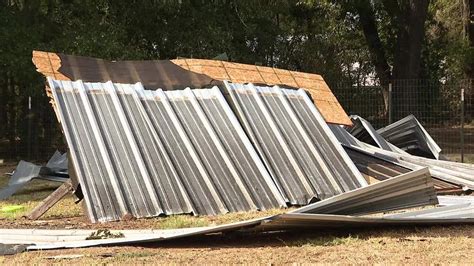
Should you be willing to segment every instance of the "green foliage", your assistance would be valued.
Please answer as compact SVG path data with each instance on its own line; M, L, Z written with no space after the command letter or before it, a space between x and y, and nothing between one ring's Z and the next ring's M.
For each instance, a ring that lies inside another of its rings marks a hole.
M57 148L61 144L60 134L43 89L43 81L31 62L31 50L44 50L116 60L131 59L172 59L177 57L200 58L212 58L225 52L231 61L272 66L322 74L331 86L340 82L363 83L374 74L375 70L370 58L366 40L359 24L359 17L353 8L355 3L373 3L381 39L389 64L393 63L393 56L396 48L395 31L395 17L388 8L381 8L381 1L330 1L262 0L258 1L238 0L203 1L199 0L163 1L138 0L123 1L99 0L11 0L0 2L0 157L25 156L25 139L32 139L33 144ZM431 2L426 28L426 36L422 55L423 77L437 80L459 77L465 65L474 62L474 53L462 39L462 25L459 13L459 0L439 0ZM18 154L2 154L2 144L19 142ZM32 97L33 109L29 116L27 108L29 95ZM32 122L32 136L28 136L27 122Z

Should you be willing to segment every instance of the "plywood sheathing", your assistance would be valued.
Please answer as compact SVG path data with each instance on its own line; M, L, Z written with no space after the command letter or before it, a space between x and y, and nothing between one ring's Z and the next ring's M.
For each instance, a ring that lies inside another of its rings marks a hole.
M72 56L45 52L33 51L33 61L39 71L45 76L50 76L60 80L70 80L80 79L91 82L105 82L110 80L114 82L129 83L140 82L147 83L153 87L153 83L164 85L183 84L192 87L207 84L213 80L218 81L228 80L233 82L263 84L305 89L312 97L316 106L328 123L347 125L352 125L351 121L324 80L320 75L267 67L213 60L197 59L187 59L140 61L119 61L115 62L92 58ZM159 76L154 71L162 72ZM170 63L177 67L169 67Z
M61 65L61 61L59 57L56 53L45 52L39 51L33 51L32 61L36 67L38 72L42 73L46 77L52 77L58 80L70 80L69 78L58 71ZM49 101L52 106L56 116L59 122L61 122L58 115L53 96L51 90L47 84L45 87L46 94L49 98Z
M171 61L187 70L207 75L217 80L228 80L233 82L262 84L273 85L280 85L304 89L310 94L319 110L328 123L348 125L352 124L346 113L324 80L320 75L286 70L268 67L212 60L194 59L176 59Z

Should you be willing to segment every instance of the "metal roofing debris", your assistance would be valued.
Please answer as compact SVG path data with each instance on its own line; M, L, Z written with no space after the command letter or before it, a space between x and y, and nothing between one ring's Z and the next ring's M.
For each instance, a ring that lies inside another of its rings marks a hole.
M11 196L20 189L27 183L36 177L40 175L41 166L36 165L22 160L19 163L15 171L9 180L8 185L0 190L0 200L3 200Z
M368 213L391 209L396 209L401 206L409 207L436 203L436 198L429 180L429 175L426 169L417 171L349 192L340 195L285 214L263 217L245 221L215 226L166 230L121 230L116 232L123 233L124 237L120 238L92 240L84 240L91 234L92 230L48 230L0 229L0 234L4 243L29 243L28 250L39 250L65 248L74 248L95 246L133 244L138 243L163 241L192 236L199 236L227 232L255 232L253 233L287 230L299 230L307 228L341 228L406 225L461 224L469 223L474 224L474 219L470 217L451 215L447 218L419 217L417 211L407 217L366 217L329 214L330 213ZM300 213L307 210L312 211L324 212L327 214ZM441 212L446 213L447 209L435 208ZM450 213L454 212L452 207Z
M293 88L305 88L311 95L316 105L327 122L332 123L350 125L351 121L338 101L324 80L320 75L267 67L214 60L191 59L133 61L111 61L94 58L37 51L33 51L32 61L37 66L37 71L42 73L46 77L52 77L57 80L82 80L86 82L108 82L133 84L140 81L146 89L161 89L165 90L182 89L187 87L196 88L209 87L213 85L220 85L224 79L235 82L251 82L257 84L280 85Z
M238 116L246 131L284 196L290 203L299 205L306 204L314 198L323 199L367 185L365 180L335 138L317 109L303 90L293 90L281 89L277 86L273 87L266 87L225 82L225 86Z
M428 168L417 170L364 187L347 192L300 208L290 212L291 213L343 214L356 215L401 209L436 204L438 203L436 195L431 179Z
M406 155L396 153L384 150L366 143L361 142L341 127L333 125L329 125L337 139L346 147L396 164L408 168L412 170L416 170L424 167L428 167L433 178L439 179L452 184L459 185L465 190L474 190L474 165L469 164L431 159L415 156L410 154Z
M438 196L439 205L443 206L454 205L462 204L466 203L470 203L474 204L474 196Z
M359 227L372 228L376 226L407 226L430 225L469 224L474 224L474 219L472 215L472 205L465 204L463 205L451 206L418 211L380 217L372 217L341 215L296 213L289 213L228 224L215 226L164 230L126 230L114 231L123 233L124 237L120 238L92 240L84 240L94 231L90 230L74 230L8 229L0 229L0 233L3 237L5 243L21 243L30 244L26 250L41 250L67 248L74 248L131 244L163 241L193 236L199 236L227 232L264 232L294 230L302 230L312 228L322 228L326 229L341 228L354 228ZM470 214L465 210L471 210Z
M428 219L433 218L441 220L454 219L474 219L474 203L469 202L467 203L459 204L440 207L432 208L410 212L401 213L389 215L385 215L384 218L409 219L416 218L418 219L423 218Z
M406 117L376 131L387 141L411 154L430 158L439 159L441 149L415 117L412 114Z
M67 153L65 153L61 154L59 151L55 151L51 158L50 158L45 166L51 169L56 172L62 172L67 173L68 167L68 160Z
M474 218L452 217L447 218L431 217L409 217L405 218L389 217L370 217L341 215L319 214L293 213L288 213L277 216L270 220L264 220L259 226L255 227L255 230L269 231L294 230L299 230L319 228L327 229L342 228L346 229L353 228L368 228L388 226L410 226L433 225L445 225L474 224Z
M411 170L405 167L396 164L356 150L345 147L346 152L357 167L361 173L363 173L366 178L370 178L369 183L385 180L402 174L410 172Z
M247 228L252 228L258 225L264 220L271 217L260 218L215 226L159 230L122 230L118 231L124 234L125 238L119 238L92 240L85 240L91 233L86 233L79 230L58 230L59 232L55 233L56 230L50 230L44 231L35 229L32 237L31 231L20 232L16 231L10 232L9 243L19 242L16 239L23 243L27 242L32 244L26 249L31 250L41 250L67 248L75 248L99 246L116 245L131 244L163 241L187 237L243 230ZM35 240L25 241L25 233ZM45 243L43 236L49 236L50 241ZM10 230L0 230L0 233L5 234ZM54 240L54 236L59 236L59 240ZM77 235L82 235L78 240ZM34 237L35 233L39 237ZM69 237L74 238L71 241Z
M399 153L403 154L407 154L406 152L399 148L387 142L373 127L368 121L361 117L356 115L351 115L350 117L352 122L354 126L346 128L348 132L359 140L368 144L376 146L382 149Z
M132 85L107 83L90 83L48 80L56 102L73 163L84 194L90 218L94 221L106 221L117 220L128 216L143 217L183 213L206 214L216 214L228 212L272 208L286 206L284 200L218 88L165 92L161 90L146 91L141 84Z
M40 179L58 182L64 182L68 180L67 165L67 155L59 153L60 152L56 151L46 165L47 166L42 166L21 160L18 164L15 170L11 176L8 183L5 187L0 190L0 200L3 200L13 195L14 194L30 181L35 178ZM66 169L63 168L64 164L64 160L66 163Z
M400 164L394 161L390 161L376 156L376 153L372 154L346 146L345 149L347 153L357 167L364 175L370 184L388 179L420 168L418 166L410 168L405 165ZM462 186L458 185L436 178L432 178L433 183L438 195L441 194L462 193Z

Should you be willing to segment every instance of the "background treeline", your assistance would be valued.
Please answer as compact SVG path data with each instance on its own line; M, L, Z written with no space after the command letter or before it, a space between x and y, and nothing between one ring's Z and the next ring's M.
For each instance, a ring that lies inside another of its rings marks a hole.
M444 82L472 77L471 65L473 61L470 33L470 4L468 0L410 0L298 1L200 0L160 1L64 0L2 0L0 4L0 144L0 156L6 157L25 156L26 152L36 154L45 146L54 146L61 138L56 128L56 120L44 94L44 81L31 62L32 50L51 51L116 60L129 59L171 59L179 57L202 58L226 57L231 61L270 66L322 74L328 83L337 91L340 83L363 84L375 77L383 87L392 80L407 79L423 79ZM406 88L397 88L397 93L409 95ZM32 97L32 110L28 112L28 97ZM21 143L12 150L5 151L13 143ZM411 101L417 101L416 97L410 97Z

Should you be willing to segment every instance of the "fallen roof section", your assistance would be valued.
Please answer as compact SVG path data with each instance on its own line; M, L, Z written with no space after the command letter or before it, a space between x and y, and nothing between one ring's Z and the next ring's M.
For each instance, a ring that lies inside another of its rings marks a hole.
M225 81L225 87L231 99L231 104L270 173L285 197L291 204L304 205L315 199L323 199L367 185L365 180L337 141L317 109L303 90L294 90L282 89L277 86L271 87L255 86L251 84L239 84Z
M160 88L164 90L183 89L187 87L198 88L209 87L220 84L225 80L236 82L251 82L256 84L277 85L294 88L303 88L311 94L312 98L325 119L329 123L351 125L351 121L334 95L324 80L320 75L267 67L213 60L194 59L157 60L139 61L110 61L101 59L47 52L33 51L33 63L37 66L37 71L42 73L46 77L51 77L57 80L82 80L86 82L111 82L133 84L140 81L146 89L156 89Z
M330 127L336 137L342 145L350 149L381 159L385 160L410 169L415 170L425 167L429 168L432 177L449 183L461 186L463 190L474 190L474 165L470 164L453 162L433 159L430 159L409 154L405 155L384 150L366 143L360 141L353 136L343 128L339 126L330 125Z
M83 191L90 220L103 222L122 219L128 216L143 217L184 213L205 214L217 214L232 211L260 210L287 206L284 200L218 88L195 91L189 89L182 91L145 90L141 84L132 85L107 83L90 83L48 80L54 97L75 170Z
M31 230L19 229L0 229L0 233L4 238L4 243L22 243L29 244L26 250L39 250L92 247L97 246L128 245L141 243L166 241L193 236L200 236L230 232L262 232L304 230L318 228L325 229L348 228L368 228L390 226L454 225L469 224L474 224L472 213L473 205L465 204L461 205L444 207L412 212L376 217L324 214L289 213L228 224L215 226L164 230L124 230L116 231L124 234L123 238L91 240L85 240L94 231L88 230L47 230L35 229ZM470 214L465 210L471 210Z
M344 149L359 170L366 178L370 184L381 181L398 176L399 175L407 173L420 168L416 166L410 167L406 165L397 163L396 161L390 161L369 153L358 150L351 147L345 146ZM436 178L432 178L434 186L438 195L443 194L459 194L463 192L462 186Z
M439 204L441 206L445 206L462 204L469 203L474 204L474 196L438 196Z
M425 129L413 115L410 115L376 131L387 141L411 154L430 158L439 159L440 155L441 149Z
M474 202L466 202L468 203L457 204L434 208L430 208L411 212L401 213L390 215L383 216L386 218L406 219L420 218L427 219L474 219Z
M353 123L353 127L348 127L347 130L348 132L359 140L368 144L376 146L382 149L399 153L403 154L407 154L406 152L399 148L387 142L373 127L368 121L361 117L356 115L351 115L350 118Z
M380 212L437 204L438 202L431 178L428 168L423 168L418 170L409 172L374 184L347 192L300 208L292 211L289 213L307 213L328 214L357 215Z

